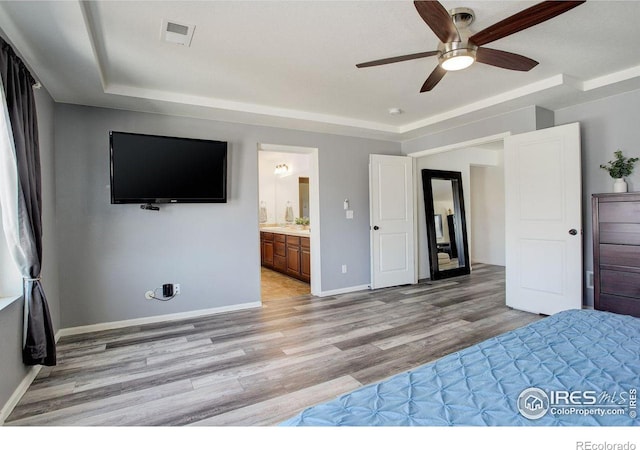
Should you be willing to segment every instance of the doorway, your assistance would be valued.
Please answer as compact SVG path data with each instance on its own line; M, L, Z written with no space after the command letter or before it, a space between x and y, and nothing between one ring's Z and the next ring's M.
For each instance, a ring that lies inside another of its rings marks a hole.
M466 152L471 152L479 159L482 155L475 152L477 147L494 142L500 142L504 147L504 209L505 219L504 246L506 274L506 304L511 307L537 313L552 314L567 309L580 307L582 299L582 258L581 233L576 230L581 226L580 155L580 133L579 122L515 135L505 133L449 146L417 152L407 155L419 158L418 168L452 169L452 164L461 163L458 157ZM445 152L447 158L441 158L439 167L433 167L431 157ZM468 180L473 163L465 161ZM419 238L418 252L426 254ZM429 160L421 167L422 156L429 156ZM470 227L474 226L467 215L467 221ZM498 152L493 152L493 158L499 156Z
M460 172L461 176L469 252L469 259L472 271L474 262L504 266L504 187L503 142L505 134L453 146L408 155L416 158L416 167L418 172L424 169ZM425 208L419 207L417 213L419 279L431 279L431 264L428 250L429 246ZM449 207L441 208L437 213L442 215L443 231L446 231ZM424 205L424 192L421 185L417 185L417 204ZM491 245L488 251L481 251L485 245ZM475 221L480 214L483 218L481 223ZM440 241L447 241L446 237Z
M318 162L317 149L312 148L265 144L258 144L259 183L258 208L259 213L258 222L260 242L261 301L290 298L308 294L317 295L320 285L320 256Z

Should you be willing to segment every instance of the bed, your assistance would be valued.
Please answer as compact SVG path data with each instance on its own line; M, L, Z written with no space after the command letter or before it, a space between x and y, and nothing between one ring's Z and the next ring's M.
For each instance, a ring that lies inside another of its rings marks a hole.
M310 407L279 425L288 426L551 426L557 425L580 426L602 425L621 426L638 426L636 395L640 385L640 319L601 311L589 310L572 310L562 312L480 343L410 371L399 374L378 383L365 386L326 403Z

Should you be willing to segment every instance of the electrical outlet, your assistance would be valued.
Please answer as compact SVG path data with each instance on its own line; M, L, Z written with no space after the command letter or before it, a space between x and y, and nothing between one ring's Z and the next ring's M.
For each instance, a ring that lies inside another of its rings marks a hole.
M154 297L154 291L150 290L145 292L145 298L149 300L153 299Z
M173 284L173 289L174 295L179 295L181 291L180 290L180 284Z
M347 273L347 265L344 265L343 263L341 270L342 268L342 272L343 274Z
M586 288L589 289L593 289L594 287L594 276L593 271L586 271Z

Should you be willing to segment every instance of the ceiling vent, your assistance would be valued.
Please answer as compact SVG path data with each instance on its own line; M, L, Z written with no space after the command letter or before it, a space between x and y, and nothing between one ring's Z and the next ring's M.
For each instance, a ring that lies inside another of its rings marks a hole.
M190 46L194 30L196 25L182 24L164 19L162 24L161 35L161 40L167 42L185 46Z

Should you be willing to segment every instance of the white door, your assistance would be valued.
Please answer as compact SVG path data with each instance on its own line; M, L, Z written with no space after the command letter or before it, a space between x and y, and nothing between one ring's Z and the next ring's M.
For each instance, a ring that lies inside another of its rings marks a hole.
M371 285L371 289L407 284L417 283L417 276L415 272L414 241L413 158L400 156L370 155L370 189Z
M505 186L506 282L506 304L513 308L531 312L549 315L568 309L580 309L582 303L581 168L579 123L566 125L513 136L505 138Z

